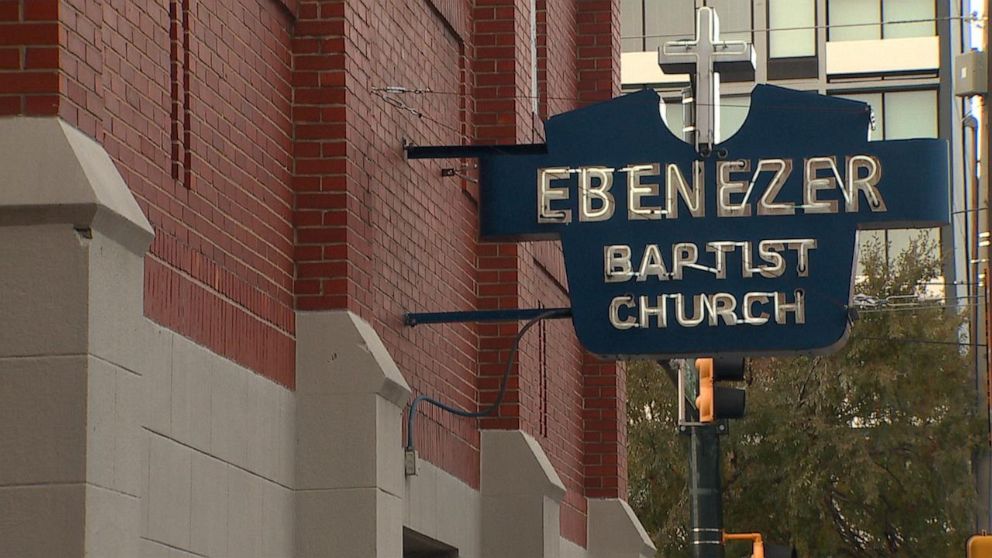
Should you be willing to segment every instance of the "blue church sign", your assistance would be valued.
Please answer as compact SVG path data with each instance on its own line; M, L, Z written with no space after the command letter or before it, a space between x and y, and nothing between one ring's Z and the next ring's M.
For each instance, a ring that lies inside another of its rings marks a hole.
M948 157L946 141L933 139L868 142L870 109L863 103L760 84L753 91L749 114L740 131L704 155L669 132L659 113L659 98L654 91L644 91L553 117L546 124L547 154L491 154L481 157L481 235L484 240L562 240L575 329L583 346L601 356L657 357L737 353L755 355L828 350L844 342L848 329L857 230L944 225L948 217Z

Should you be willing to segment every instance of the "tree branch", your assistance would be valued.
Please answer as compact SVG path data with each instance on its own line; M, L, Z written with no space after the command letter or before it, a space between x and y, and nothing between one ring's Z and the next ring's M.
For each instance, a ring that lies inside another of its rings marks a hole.
M797 406L803 406L805 399L805 395L808 384L812 377L813 373L822 360L822 357L818 356L813 359L812 364L809 369L801 386L798 395L798 402Z

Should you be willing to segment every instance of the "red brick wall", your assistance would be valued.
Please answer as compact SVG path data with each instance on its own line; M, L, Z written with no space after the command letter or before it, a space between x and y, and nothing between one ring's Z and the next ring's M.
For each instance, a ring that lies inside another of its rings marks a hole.
M60 89L58 68L61 53L59 37L58 10L59 2L55 0L0 0L0 116L21 114L44 116L56 114L58 110Z
M89 135L100 139L103 132L106 113L103 93L107 83L104 73L105 40L109 38L104 31L113 27L114 19L98 0L60 0L59 5L59 20L62 24L60 31L60 50L59 63L63 71L60 81L60 88L63 93L59 109L59 115ZM26 0L24 4L26 9L34 3L30 0ZM106 26L105 19L111 20Z
M145 309L147 316L285 385L293 386L295 357L293 293L292 156L290 16L282 4L264 0L222 3L191 0L172 0L160 3L104 3L103 52L104 143L157 232L147 260Z
M530 4L527 0L485 0L473 4L450 0L388 8L383 2L301 2L296 38L296 166L298 246L297 296L299 309L349 309L372 321L417 394L427 394L474 409L494 401L517 324L402 327L402 312L568 305L557 248L475 243L477 205L470 185L457 178L440 178L441 167L461 168L465 161L403 161L401 147L405 141L426 145L539 141L532 108ZM584 385L581 377L583 355L566 324L552 324L545 336L552 351L542 356L532 338L526 341L500 415L480 421L484 428L521 428L539 438L569 488L562 523L567 536L580 543L585 541ZM562 0L543 3L546 40L537 60L543 76L542 98L555 112L577 106L584 100L576 70L582 53L571 31L578 24L575 3ZM478 432L474 423L424 405L415 426L420 455L478 486ZM390 86L427 90L431 93L392 93L373 90ZM590 87L589 100L612 96L614 83L604 93ZM464 92L472 92L468 101L458 100ZM593 62L597 68L616 66ZM616 479L616 466L607 473Z
M579 80L579 93L583 102L587 103L607 100L618 95L620 91L620 25L619 8L620 0L575 0L578 8L576 35L578 55L577 65Z
M290 173L292 150L290 63L291 3L258 0L224 3L179 0L151 3L86 0L0 0L0 115L58 115L104 145L157 232L146 262L145 314L220 353L285 385L293 386L295 351L294 332L292 195Z
M556 243L479 244L474 160L406 161L403 144L523 143L543 140L540 118L614 96L619 88L619 24L617 0L537 0L533 15L530 0L274 0L123 2L88 0L0 0L0 114L58 114L105 145L157 232L146 265L146 315L284 385L294 386L294 311L350 309L374 325L416 394L426 394L473 410L493 401L518 324L405 327L404 312L568 306L561 251ZM585 545L587 498L626 495L623 370L585 355L567 321L547 321L531 330L514 365L506 402L499 415L475 422L422 406L415 426L419 454L477 488L479 484L479 428L522 429L538 439L567 487L560 523L564 537ZM536 19L536 60L532 48L531 16ZM442 168L455 169L456 177L441 177ZM536 78L538 113L532 110Z
M442 167L473 175L465 160L405 161L400 147L406 142L428 145L541 141L541 130L532 111L533 75L529 0L481 0L474 3L440 0L388 8L384 2L301 2L296 37L295 92L298 267L297 298L300 310L348 309L372 321L415 391L472 409L494 401L518 324L498 324L403 327L403 312L567 306L560 250L555 244L476 244L476 198L470 180L440 177ZM625 459L606 455L608 449L624 450L621 379L613 365L589 365L567 322L551 322L531 331L513 368L507 397L498 415L478 421L482 428L521 429L537 437L568 488L560 521L565 537L585 545L587 486L599 496L622 495ZM583 64L618 77L618 49L584 51L575 35L584 3L567 0L542 0L538 7L538 75L541 104L554 113L612 96L618 85L608 80L582 86L578 68ZM415 423L419 455L478 487L478 431L475 421L458 418L424 405ZM598 42L609 45L617 39L616 12L598 13L604 6L591 4L590 31L609 35ZM391 85L423 92L392 93L380 89Z
M546 9L539 13L539 78L541 82L540 88L544 117L560 113L574 108L586 100L579 97L579 76L577 72L578 58L577 43L584 39L573 31L577 28L578 6L576 2L569 0L541 0L541 4L545 4Z
M441 167L460 167L469 161L405 161L401 147L405 139L419 145L456 145L469 142L472 111L462 99L473 79L470 57L470 37L465 35L467 10L456 10L453 2L438 3L406 2L401 10L393 0L369 1L365 13L356 13L352 28L357 36L366 37L370 44L354 44L355 113L363 116L349 132L354 132L354 157L372 157L356 184L380 193L384 210L367 216L377 242L366 254L373 266L372 277L390 277L390 282L376 281L372 314L393 355L417 394L426 394L472 410L479 398L477 385L478 335L473 324L411 328L401 325L404 311L469 310L477 305L476 253L478 203L461 177L441 178ZM479 466L479 434L474 420L459 418L430 407L417 425L423 454L447 470L477 486ZM435 94L404 96L402 101L410 110L385 104L382 98L368 92L376 86L398 85L432 90ZM379 28L376 14L389 14L386 28Z
M568 489L561 513L562 535L584 546L586 539L586 496L625 497L624 396L616 390L623 379L613 364L582 365L593 358L584 355L569 325L559 322L549 326L543 353L533 338L525 341L508 398L512 403L496 418L482 421L484 428L519 428L536 436ZM538 113L553 114L614 96L619 90L619 47L618 7L615 3L561 0L537 0L537 47ZM542 140L543 131L534 128L529 27L522 31L522 22L529 22L529 2L494 0L477 5L475 26L479 50L477 100L480 142L519 143ZM559 245L552 243L486 244L480 246L480 307L513 308L568 306L566 283ZM518 331L517 324L481 326L482 354L483 397L493 397L512 336ZM592 382L612 383L614 389L586 389L586 372L596 377ZM607 449L624 452L624 456L606 456ZM591 35L587 38L573 32L577 27ZM607 48L585 48L583 41ZM594 80L583 85L583 77ZM576 72L586 66L592 71Z
M441 167L460 167L460 161L405 161L404 141L424 145L455 145L467 142L470 111L462 96L471 80L467 38L457 31L468 27L463 3L398 2L381 0L362 2L301 2L296 38L297 202L298 307L302 310L350 309L372 323L417 394L427 394L470 409L476 408L478 339L473 325L404 327L404 312L473 309L477 302L476 263L477 203L461 178L441 178ZM459 418L425 405L416 424L417 447L421 455L470 483L478 486L479 436L475 421ZM394 94L376 90L390 86L432 90L430 94Z

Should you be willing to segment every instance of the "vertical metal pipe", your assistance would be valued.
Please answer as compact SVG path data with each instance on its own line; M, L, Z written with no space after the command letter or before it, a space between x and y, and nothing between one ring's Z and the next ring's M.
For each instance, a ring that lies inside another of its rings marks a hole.
M963 128L969 132L963 143L965 155L965 188L966 200L964 218L965 223L964 246L968 272L965 276L970 301L976 301L969 311L970 327L970 338L978 345L986 334L985 323L988 310L984 286L980 285L979 276L985 264L981 262L984 251L977 245L981 218L979 195L979 121L971 115L963 119ZM974 452L973 465L977 492L975 532L989 530L989 476L990 458L988 445L983 445ZM973 358L976 407L980 417L987 419L987 384L988 368L977 345L973 349ZM984 300L984 308L978 305Z
M954 83L953 60L954 54L960 50L960 39L956 43L953 39L959 34L953 32L956 22L952 18L952 1L943 0L936 2L936 29L940 43L938 106L938 137L947 140L951 145L955 145L955 135L960 133L954 110L956 100L953 87ZM953 224L941 227L940 236L941 261L944 263L942 271L946 282L953 283L958 279L954 255L956 239L954 233ZM961 184L957 165L951 165L951 185ZM954 205L954 187L948 191L950 207ZM954 286L953 290L955 302L960 302L959 298L962 293Z
M988 455L992 447L992 384L991 370L992 363L992 327L989 327L991 306L989 296L991 290L988 286L991 279L989 262L985 262L979 269L984 269L985 273L984 283L986 296L984 300L986 346L985 388L984 393L986 398L983 408L989 427L989 444L985 446L986 458L984 464L986 475L982 495L985 505L985 512L983 529L992 530L992 478L992 467L989 463ZM981 228L986 231L990 230L989 202L991 198L989 179L990 133L988 94L979 98L981 121L981 131L979 137L980 149L975 151L980 163L980 181L976 186L980 191L978 208L986 209L975 214L975 221L981 223ZM990 0L984 0L982 14L985 19L982 31L984 40L983 48L986 52L987 74L990 86L992 86L992 58L988 54L990 43L989 17L990 11ZM992 257L992 248L986 248L975 252L977 258L987 260Z
M719 428L715 425L693 425L689 427L690 437L689 460L690 540L693 558L724 558L722 514L722 504L719 435Z

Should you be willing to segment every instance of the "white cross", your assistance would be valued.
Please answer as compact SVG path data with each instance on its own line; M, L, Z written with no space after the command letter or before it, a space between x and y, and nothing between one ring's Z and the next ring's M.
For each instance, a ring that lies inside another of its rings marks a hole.
M752 45L742 41L719 41L719 19L714 9L707 6L697 9L696 34L695 40L681 40L668 42L659 48L659 63L663 71L670 74L686 73L695 74L694 90L696 143L709 149L719 142L719 72L742 69L755 70L755 57Z

